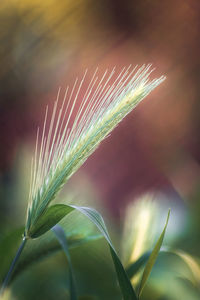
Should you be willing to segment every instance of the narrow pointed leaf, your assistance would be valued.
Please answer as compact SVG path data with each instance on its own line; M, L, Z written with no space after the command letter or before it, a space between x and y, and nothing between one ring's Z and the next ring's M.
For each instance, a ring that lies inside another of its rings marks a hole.
M67 206L63 204L57 204L47 208L46 210L37 221L35 225L30 228L29 235L30 238L36 238L45 233L49 230L55 225L64 217L68 214L74 209L69 206Z
M139 289L138 297L140 297L144 287L147 281L150 274L155 263L164 239L165 233L167 227L170 214L170 210L169 209L165 225L163 230L149 258L145 267L142 277Z
M67 241L64 230L62 228L60 225L55 225L52 229L65 254L66 255L69 267L69 284L70 296L70 300L75 300L79 299L77 297L76 286L73 272L73 268L72 265Z
M80 212L89 218L96 226L102 234L107 241L108 242L111 254L115 268L118 279L118 280L124 300L137 300L137 297L125 270L112 243L110 237L103 219L101 215L94 209L87 207L82 207L71 205L69 206L72 207Z
M191 276L189 277L189 281L195 286L199 286L200 288L200 268L199 264L193 256L188 253L178 249L165 248L167 249L161 249L159 253L159 254L166 255L172 254L178 257L183 263L187 265L187 266L191 272ZM145 265L149 258L151 253L147 252L142 255L142 256L138 258L138 260L133 263L132 263L126 268L126 272L131 280L137 273L143 265Z

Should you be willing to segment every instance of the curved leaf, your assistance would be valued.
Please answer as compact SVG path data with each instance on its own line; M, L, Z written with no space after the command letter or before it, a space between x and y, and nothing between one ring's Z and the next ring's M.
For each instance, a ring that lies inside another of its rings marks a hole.
M183 251L179 249L173 249L166 247L168 248L162 249L160 250L159 255L165 255L172 254L178 257L183 263L187 265L187 266L191 272L191 275L189 279L188 279L194 286L199 287L200 287L200 266L197 260L188 253ZM151 252L147 252L142 255L142 256L138 258L138 260L133 263L132 263L126 268L126 272L131 280L137 273L140 269L147 261L150 256ZM184 276L185 278L185 273Z
M176 255L187 265L190 270L192 274L191 283L192 281L193 285L198 287L199 289L200 287L200 266L196 259L189 254L181 250L173 249L175 250L170 249L166 252L172 253Z
M165 236L165 232L167 227L170 214L170 210L169 209L166 222L163 230L149 258L145 267L142 277L139 289L138 297L140 297L144 287L146 283L154 265L158 255L163 242L164 236Z
M30 229L29 232L29 237L32 238L36 238L45 233L49 230L55 225L64 217L68 214L74 209L69 206L67 206L63 204L57 204L47 208L46 210L37 221Z
M137 297L129 279L125 270L112 243L110 237L103 219L101 215L94 209L87 207L81 207L73 205L69 205L80 212L89 218L96 226L102 234L107 241L108 242L111 254L115 268L118 279L118 280L124 300L137 300Z

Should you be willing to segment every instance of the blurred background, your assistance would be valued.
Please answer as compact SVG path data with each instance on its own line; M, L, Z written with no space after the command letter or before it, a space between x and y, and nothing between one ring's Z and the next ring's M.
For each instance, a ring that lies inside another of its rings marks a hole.
M85 0L46 0L40 1L2 0L0 6L0 57L1 61L0 78L0 235L16 226L23 225L26 211L31 158L34 147L37 126L42 124L46 105L54 101L60 86L64 88L72 83L76 77L81 77L87 67L92 73L98 67L102 71L107 69L111 70L115 65L118 71L125 66L152 63L155 68L154 76L166 75L167 79L118 126L70 181L66 191L74 193L81 203L80 194L104 210L116 228L121 228L128 205L149 192L155 194L165 214L169 205L172 209L171 234L173 238L173 245L186 251L195 256L199 256L200 244L200 203L199 199L200 185L200 138L199 66L200 62L199 55L200 6L198 0L162 0L144 0L140 1L128 0L103 0L99 1Z

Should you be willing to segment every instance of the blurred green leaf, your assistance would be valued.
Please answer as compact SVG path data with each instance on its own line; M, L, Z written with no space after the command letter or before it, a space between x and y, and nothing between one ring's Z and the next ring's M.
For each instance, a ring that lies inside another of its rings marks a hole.
M93 296L81 296L77 299L82 300L97 300L97 297Z
M40 238L36 240L29 240L26 246L14 273L14 277L35 263L42 260L55 253L61 250L61 247L54 235L50 230L47 235L43 240L41 236ZM99 239L101 235L84 236L86 235L78 234L74 234L68 237L67 238L68 244L70 249L79 247L84 244L90 242L88 241L93 241Z
M200 264L198 259L190 254L186 252L179 249L175 249L168 247L167 248L160 251L160 253L166 260L170 254L178 258L183 264L184 265L186 265L188 270L189 270L189 274L186 270L184 273L180 272L179 277L190 282L193 286L194 287L200 290ZM177 270L176 273L178 274Z
M56 252L61 250L61 247L54 235L50 230L48 232L37 239L32 239L28 240L11 279L11 282L18 275L36 262L41 260ZM1 260L0 277L0 282L2 282L6 275L8 271L10 265L16 253L17 247L20 243L22 239L22 235L24 231L24 227L17 229L15 229L8 233L1 239L0 244L0 256ZM102 238L102 236L98 234L93 234L91 230L90 231L86 225L85 229L84 226L78 228L80 224L77 224L77 229L73 233L69 225L64 223L63 222L63 226L68 228L65 228L65 233L68 243L69 248L76 248L86 243ZM76 218L72 217L76 220Z
M171 254L176 256L177 257L185 264L186 264L191 273L191 275L186 279L189 281L196 287L200 289L200 267L199 263L193 256L186 252L178 249L173 249L166 247L168 248L160 250L159 255L166 257ZM126 269L126 271L130 279L132 279L137 273L143 265L147 262L149 257L150 257L151 252L146 252L136 261L128 266ZM185 279L186 274L185 273L183 274L184 278L180 276L180 278Z
M29 235L30 238L36 238L43 234L49 230L55 225L64 217L68 214L74 209L69 206L67 206L63 204L57 204L47 208L46 210L36 222L35 225L30 228Z
M181 250L176 249L170 250L169 250L166 252L173 253L183 260L186 265L187 265L190 270L192 274L192 279L190 276L190 281L192 282L194 286L198 287L200 290L200 266L196 259L189 254Z
M166 223L162 232L148 260L143 273L139 289L138 296L139 297L140 297L143 289L147 281L150 274L155 263L164 239L165 233L167 227L170 214L170 209L168 212Z
M14 229L7 233L3 236L0 242L0 266L1 264L0 271L0 282L4 281L3 280L3 279L8 271L10 265L12 261L14 256L16 255L16 251L22 240L22 236L24 231L24 227L19 227L21 228Z
M76 286L74 276L73 269L72 265L69 251L68 246L67 240L65 234L65 233L61 226L57 225L55 225L52 229L61 246L63 250L66 255L68 263L69 269L69 286L70 296L70 300L75 300L79 299L77 297Z

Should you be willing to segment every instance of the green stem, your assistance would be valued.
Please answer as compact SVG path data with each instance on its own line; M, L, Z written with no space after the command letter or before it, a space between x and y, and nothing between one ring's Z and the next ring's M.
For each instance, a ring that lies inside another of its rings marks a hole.
M15 267L21 254L23 249L25 245L27 240L26 237L23 237L22 243L20 245L18 249L15 257L12 262L8 272L5 278L2 286L0 292L0 296L4 294L3 293L9 282L13 273Z

